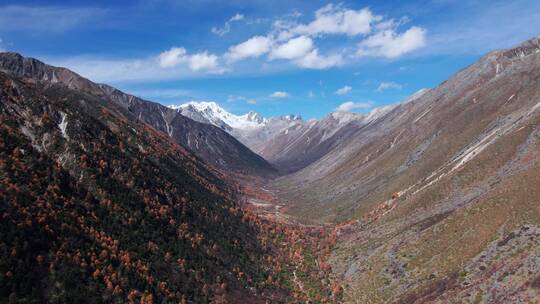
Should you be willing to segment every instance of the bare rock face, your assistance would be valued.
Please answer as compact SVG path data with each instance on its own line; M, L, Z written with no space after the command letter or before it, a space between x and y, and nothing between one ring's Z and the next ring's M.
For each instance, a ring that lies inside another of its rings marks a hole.
M32 58L26 58L16 53L0 53L0 70L15 76L42 82L65 84L68 88L78 90L110 100L127 109L142 121L163 132L207 162L221 169L230 170L248 174L273 175L275 171L272 166L263 159L226 132L214 126L198 122L183 116L178 112L165 106L130 95L105 84L96 84L65 68L54 67Z

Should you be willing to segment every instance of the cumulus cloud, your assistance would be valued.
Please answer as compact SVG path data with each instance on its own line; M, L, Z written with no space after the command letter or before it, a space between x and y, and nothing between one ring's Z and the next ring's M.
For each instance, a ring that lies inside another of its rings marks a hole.
M289 94L288 92L281 91L277 91L273 93L270 96L270 97L275 98L286 98L290 95Z
M355 36L361 34L366 34L370 32L373 23L382 20L382 17L373 14L369 8L358 10L346 9L339 5L329 4L315 11L315 19L311 22L307 24L299 24L280 34L281 38L286 39L295 35L310 35L315 36L323 34L344 34L350 36Z
M181 64L187 64L190 70L195 71L211 71L219 73L225 71L219 68L219 59L217 55L211 54L206 51L189 55L185 49L181 47L172 47L172 48L159 54L158 58L159 64L162 68L172 68L177 66Z
M236 45L230 47L228 51L225 55L228 61L232 62L247 58L253 58L261 56L269 51L272 43L271 39L265 36L255 36L245 41Z
M210 54L206 51L204 52L195 54L190 56L189 59L188 63L191 70L195 71L206 70L215 70L218 66L218 58L216 55Z
M352 89L353 88L347 85L335 91L335 94L338 95L345 95L349 93Z
M272 50L269 56L270 59L288 59L288 60L300 58L309 52L313 47L313 42L311 38L304 36L299 36L299 37L291 39L285 43L282 44Z
M420 27L414 26L404 32L399 34L393 29L389 29L378 32L362 41L358 45L357 56L376 56L390 58L396 58L426 45L426 30Z
M390 89L394 89L401 90L403 87L404 86L400 84L395 82L381 82L378 87L377 90L378 92L382 92L385 90Z
M43 60L57 66L66 67L94 81L112 83L169 80L196 77L206 74L222 74L230 70L220 65L220 57L216 55L208 53L207 51L190 54L185 48L179 47L173 47L156 55L142 58L109 58L86 56L80 56L64 58L53 57L43 58Z
M397 32L398 28L410 20L403 18L397 20L384 18L375 14L368 8L356 10L347 8L342 5L328 4L315 11L312 21L305 23L299 23L295 17L286 16L273 22L271 30L264 35L254 36L244 42L231 46L224 57L229 64L248 58L255 58L267 55L266 60L271 61L279 59L286 60L299 67L309 69L327 69L345 64L345 59L366 56L379 56L391 58L395 58L419 48L425 45L425 29L418 27L413 27L402 33ZM342 49L327 53L316 46L316 41L324 39L328 35L339 35L353 37L362 36L357 48L352 48L345 45Z
M303 68L314 69L325 69L341 65L343 63L343 59L340 54L336 54L327 56L319 55L319 49L314 48L313 41L310 37L304 36L299 36L290 40L272 49L268 57L270 60L281 59L291 60L296 65Z
M230 32L231 28L231 23L243 20L244 19L244 15L237 13L227 21L225 23L223 27L222 28L212 27L211 32L217 35L222 36Z
M294 61L297 65L304 68L315 69L325 69L342 65L343 63L343 59L341 55L337 54L326 56L322 56L318 54L318 49L314 49L303 57L298 59Z
M367 109L373 107L373 103L369 101L365 102L361 102L347 101L338 106L335 110L339 112L348 112L357 109Z
M69 58L62 60L50 60L74 69L86 76L98 81L109 81L113 83L136 80L158 80L188 78L195 75L222 73L233 70L235 62L246 59L263 57L265 62L260 62L265 69L276 60L287 60L290 65L306 69L327 69L341 66L359 57L372 56L395 58L418 49L426 44L426 29L414 26L406 30L398 30L406 22L402 20L395 21L376 15L368 8L356 10L347 8L342 5L334 5L330 4L318 9L311 20L304 23L299 22L296 14L274 22L272 27L268 32L253 36L243 42L229 46L227 52L220 54L213 54L207 51L192 53L182 47L174 47L154 56L142 58ZM236 14L227 20L223 28L214 28L213 32L218 35L223 35L230 31L230 24L244 19L244 15ZM329 35L338 35L351 37L342 42L336 39L332 41L332 51L317 44ZM64 10L48 8L46 18L57 15ZM1 18L5 13L0 5L0 25L10 26ZM34 9L31 13L34 19L39 19L40 13ZM260 68L254 65L239 67L247 70ZM16 12L22 11L20 7L11 7L7 11ZM356 40L357 46L351 47L352 36ZM91 14L93 18L103 12L95 12Z
M158 59L159 57L159 65L164 68L168 68L173 67L185 62L187 58L186 57L187 52L185 48L177 47L172 47L172 48L159 54Z

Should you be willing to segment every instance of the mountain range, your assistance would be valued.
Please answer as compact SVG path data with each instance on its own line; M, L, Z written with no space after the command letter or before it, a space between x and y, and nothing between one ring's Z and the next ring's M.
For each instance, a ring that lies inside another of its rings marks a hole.
M242 115L236 115L226 111L214 102L197 102L193 101L177 106L169 106L178 111L183 115L197 121L219 127L232 135L252 150L262 156L282 173L290 173L303 168L329 152L343 138L347 138L346 133L355 130L376 120L397 106L396 104L374 109L367 114L362 114L347 112L334 112L319 120L314 119L307 121L302 120L301 116L292 114L286 116L266 118L257 113L252 111ZM423 89L419 91L402 103L405 103L422 95L427 90Z
M493 51L434 88L421 90L402 102L375 109L366 114L334 111L322 119L306 121L296 115L266 118L253 111L241 116L229 113L214 102L192 102L168 107L130 95L104 84L96 84L64 68L53 67L15 53L0 53L0 133L0 188L2 228L0 292L2 301L89 302L218 302L477 303L536 303L540 298L540 36L509 49Z
M241 173L272 174L273 169L263 158L252 152L226 132L219 128L189 119L174 110L155 102L144 100L133 95L127 94L108 85L94 83L67 69L51 66L32 58L27 58L15 53L0 53L0 70L18 77L28 78L38 81L64 84L71 89L78 90L107 99L127 109L141 120L158 130L165 133L183 146L195 152L198 157L219 168L236 171Z

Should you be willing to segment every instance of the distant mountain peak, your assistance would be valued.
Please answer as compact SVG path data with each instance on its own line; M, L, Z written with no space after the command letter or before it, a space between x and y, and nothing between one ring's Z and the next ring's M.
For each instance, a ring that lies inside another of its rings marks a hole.
M259 129L268 125L269 121L282 121L294 123L303 121L302 115L292 114L277 117L267 118L263 117L259 112L251 111L243 115L236 115L227 111L217 103L212 101L190 101L180 105L170 105L169 108L177 110L183 115L200 122L215 125L227 131L238 130L250 130Z
M177 110L183 115L200 122L214 125L228 131L235 129L252 129L261 127L268 121L258 113L253 111L243 115L236 115L231 113L224 109L218 103L211 101L191 101L178 106L169 106L169 107Z

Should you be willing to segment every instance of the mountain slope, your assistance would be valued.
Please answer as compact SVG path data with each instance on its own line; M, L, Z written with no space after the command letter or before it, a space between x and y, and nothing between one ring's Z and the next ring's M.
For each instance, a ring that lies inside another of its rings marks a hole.
M417 99L397 106L379 119L360 128L318 160L305 168L273 183L273 188L290 202L288 212L308 220L341 222L336 229L339 239L331 260L335 274L345 280L347 302L378 303L527 303L540 301L538 294L540 207L540 38L534 38L513 49L492 52Z
M216 167L248 174L259 174L264 175L273 174L274 170L264 159L251 151L232 136L220 129L210 125L197 122L183 116L174 110L159 104L141 99L132 95L127 94L107 85L94 83L65 68L52 67L32 58L25 58L15 53L0 53L0 70L16 76L54 83L61 83L72 89L80 90L110 100L127 109L140 119L156 129L165 133L179 143L193 151L198 156Z
M536 40L531 40L528 56L508 56L521 48L491 53L473 65L463 70L447 81L411 101L398 105L385 115L359 129L322 158L305 169L282 179L281 184L294 188L299 186L313 195L304 199L315 204L326 201L337 201L349 207L342 210L341 218L349 217L351 213L362 209L357 203L367 204L382 201L394 192L403 191L423 179L429 180L459 163L452 173L470 161L497 138L514 130L522 123L537 114L536 88L531 82L540 68L537 62L539 56L534 47Z
M303 123L290 126L282 130L276 135L261 143L261 146L256 151L281 171L285 173L292 173L302 169L323 157L339 145L350 140L354 133L390 110L392 106L375 109L372 113L365 115L353 113L341 112L335 112L320 120L313 120Z
M264 282L271 273L263 262L270 249L259 242L259 229L246 216L236 203L221 174L170 138L141 121L127 109L102 97L67 88L63 85L18 78L0 72L0 235L0 302L142 302L209 302L232 301L237 296L252 302L263 301Z

